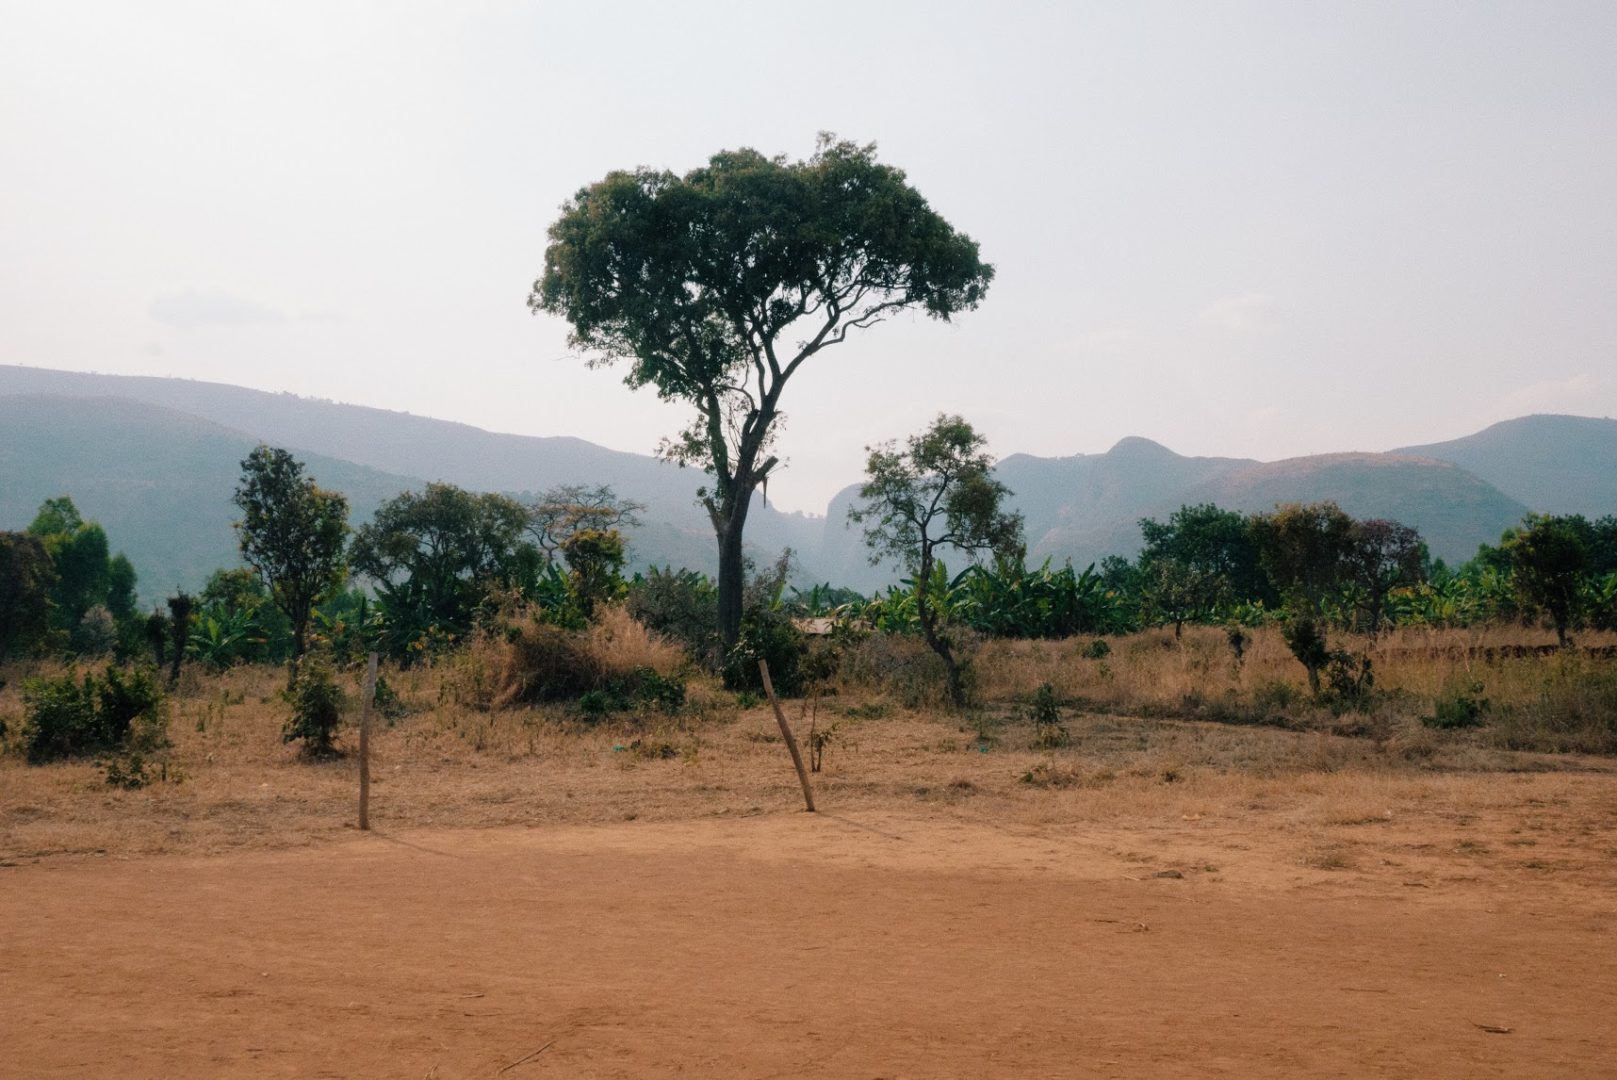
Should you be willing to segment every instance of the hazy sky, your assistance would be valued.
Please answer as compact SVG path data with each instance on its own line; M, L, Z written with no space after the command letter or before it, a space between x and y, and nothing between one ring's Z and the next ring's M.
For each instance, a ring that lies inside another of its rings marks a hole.
M897 319L812 360L787 391L786 470L770 488L776 504L820 511L833 490L858 478L866 443L915 431L940 409L966 414L1002 453L1095 453L1134 433L1187 453L1274 457L1450 438L1527 411L1617 414L1617 3L796 3L81 3L0 3L0 362L216 380L415 412L512 432L571 435L647 453L684 415L568 354L565 325L524 307L558 205L611 169L643 164L686 171L722 147L806 156L821 129L878 146L952 223L978 240L999 274L983 307L949 324Z

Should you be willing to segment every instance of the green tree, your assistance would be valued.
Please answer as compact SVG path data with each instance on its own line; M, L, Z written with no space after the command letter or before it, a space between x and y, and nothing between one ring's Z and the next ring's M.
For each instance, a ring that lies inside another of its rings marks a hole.
M914 583L917 617L925 640L947 667L950 697L957 705L965 700L961 667L944 626L938 594L948 583L936 581L939 549L949 547L970 555L988 552L1011 561L1022 557L1022 516L1000 509L1009 489L992 477L992 460L984 448L987 441L960 416L940 415L926 431L909 438L902 451L892 442L868 449L866 481L860 490L861 505L850 508L849 519L863 526L873 565L891 557L911 573Z
M471 493L451 484L429 484L423 492L405 492L381 505L371 522L356 531L351 556L353 568L377 581L391 618L408 620L419 630L434 625L460 634L470 626L478 608L496 590L517 588L539 563L535 547L522 539L529 517L523 505L504 495Z
M137 600L136 593L137 574L129 559L121 553L112 558L109 564L108 586L106 604L113 617L121 623L127 623L135 617Z
M244 518L236 524L243 559L263 580L275 605L285 614L292 627L291 679L304 652L311 613L320 600L340 587L346 576L345 551L348 505L344 495L318 487L312 478L304 476L304 466L285 450L259 445L242 463L242 479L233 498Z
M1427 549L1416 529L1384 518L1356 521L1345 557L1345 576L1354 588L1354 596L1360 624L1373 639L1378 635L1386 615L1390 595L1396 589L1418 585L1426 579Z
M529 308L562 316L571 324L573 345L593 353L593 364L628 360L627 385L655 387L660 397L689 404L696 414L688 429L661 444L665 457L710 472L713 484L699 492L719 545L719 626L726 650L737 641L743 611L744 567L743 534L753 491L768 480L779 460L772 452L785 386L810 357L905 309L944 319L978 306L994 274L973 241L955 230L910 186L901 170L877 162L874 145L859 146L822 135L814 156L795 162L746 149L721 152L683 177L664 171L615 172L574 195L550 230L544 271L530 294Z
M1347 578L1358 523L1331 501L1304 505L1290 504L1278 506L1274 512L1252 517L1251 526L1265 569L1285 600L1288 618L1282 633L1291 651L1306 670L1311 688L1316 697L1322 692L1321 671L1333 655L1328 647L1323 614L1326 599L1340 589Z
M45 544L39 537L19 532L0 532L0 614L0 659L32 651L45 641L50 625L51 597L56 581L56 573Z
M1555 626L1559 643L1563 648L1569 643L1568 630L1580 611L1585 585L1592 566L1587 540L1588 522L1580 516L1558 516L1535 514L1528 516L1519 528L1506 536L1503 546L1509 554L1516 591L1528 605L1544 609Z
M620 595L624 588L622 573L625 557L625 548L621 534L615 529L580 529L570 534L561 549L571 574L573 592L585 616L592 618L597 604Z
M1224 510L1212 504L1183 505L1163 523L1146 517L1138 521L1144 543L1139 560L1142 569L1154 562L1173 560L1215 589L1217 596L1208 598L1203 605L1222 599L1250 602L1276 600L1273 589L1263 569L1260 552L1247 518L1239 512Z
M55 629L67 635L76 629L92 607L108 604L113 578L108 538L100 523L84 521L71 498L64 495L44 502L27 531L42 540L58 576L52 592L52 622Z

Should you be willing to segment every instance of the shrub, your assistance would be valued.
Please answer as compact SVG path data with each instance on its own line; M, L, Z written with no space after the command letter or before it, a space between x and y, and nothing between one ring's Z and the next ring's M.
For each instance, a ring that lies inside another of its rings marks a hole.
M165 741L161 691L147 671L139 668L126 672L110 667L100 679L88 672L80 679L73 670L57 678L32 679L23 688L25 715L23 738L27 760L34 764L130 747L147 751L160 748Z
M702 664L714 664L719 644L716 585L706 576L691 570L672 571L653 567L645 576L637 575L627 588L626 607L628 614L651 631L679 642Z
M1105 658L1111 654L1111 645L1104 639L1096 638L1083 648L1081 654L1084 658L1100 660Z
M1485 686L1479 682L1472 682L1459 687L1448 687L1435 699L1433 715L1422 717L1422 723L1429 727L1440 729L1454 729L1472 727L1480 724L1489 708L1489 700L1481 696Z
M1366 655L1354 655L1342 650L1335 650L1330 653L1325 675L1326 695L1334 708L1341 710L1359 707L1369 699L1374 682L1371 659Z
M409 707L382 674L378 674L374 687L372 702L377 714L391 723L409 714Z
M1053 749L1066 746L1070 743L1070 734L1062 723L1052 684L1046 682L1040 686L1036 692L1032 708L1032 716L1035 726L1034 749Z
M600 720L611 714L641 709L653 709L670 714L678 712L685 705L686 689L684 681L677 678L661 676L652 668L637 668L628 676L609 679L603 686L584 692L578 699L579 712L587 719Z
M607 690L616 681L635 688L658 677L664 699L674 691L667 688L677 684L682 701L684 683L674 678L688 661L678 646L649 631L620 607L598 607L596 622L581 630L568 629L525 615L498 634L484 633L458 661L459 668L445 684L478 708L501 708L513 705L576 699L592 691ZM591 698L591 708L602 707L603 698Z
M94 677L87 673L81 682L72 671L58 678L42 677L25 682L22 693L25 712L23 738L27 760L33 764L86 755L102 749L106 744L96 714Z
M116 668L107 668L97 688L98 717L108 746L130 746L137 750L152 751L166 746L166 728L162 711L163 694L149 670L138 667L122 673Z
M781 697L800 697L804 687L803 659L806 652L806 637L782 611L754 611L744 619L737 642L727 655L723 673L726 687L733 690L761 690L762 683L758 665L760 660L767 662L772 685Z
M283 728L283 743L302 739L304 756L313 759L329 758L337 755L334 741L345 704L345 696L335 679L331 666L322 659L305 659L300 666L293 686L288 695L293 713Z

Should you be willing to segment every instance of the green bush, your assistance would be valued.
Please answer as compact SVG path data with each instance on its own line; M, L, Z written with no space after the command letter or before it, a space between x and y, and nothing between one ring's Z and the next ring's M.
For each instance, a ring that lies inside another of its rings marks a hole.
M1490 706L1488 699L1481 696L1484 689L1482 682L1473 682L1460 687L1448 687L1434 700L1434 713L1430 716L1422 717L1422 721L1426 726L1439 729L1458 729L1480 725Z
M34 764L131 747L148 751L162 747L165 727L161 691L147 670L139 668L126 671L110 667L100 679L88 672L81 679L72 671L59 677L28 680L23 689L25 712L23 739L27 760Z
M653 567L646 575L637 575L628 586L625 604L630 615L650 630L683 644L692 657L705 664L712 663L718 649L717 587L708 577L691 570L672 571Z
M1035 727L1034 748L1039 749L1056 749L1070 744L1070 734L1063 724L1052 684L1046 682L1040 686L1036 692L1031 712Z
M1082 651L1082 657L1099 660L1108 657L1112 650L1110 645L1105 639L1095 638Z
M94 675L85 674L81 682L73 672L57 678L42 677L24 682L22 694L25 712L23 738L27 760L33 764L86 755L105 748L105 739L96 714Z
M733 690L762 690L762 683L758 665L759 660L767 661L772 686L781 697L800 697L805 684L803 660L807 647L805 637L784 613L776 611L758 611L749 614L743 621L737 642L727 655L723 673L726 688Z
M335 738L345 704L345 695L337 683L330 665L321 659L306 658L300 666L294 685L288 695L293 713L283 728L283 742L302 740L304 756L314 759L336 757Z
M580 694L578 701L579 712L587 719L600 720L612 714L644 709L673 714L683 708L686 698L686 684L678 678L660 675L650 667L636 667L629 676L611 679L603 686Z

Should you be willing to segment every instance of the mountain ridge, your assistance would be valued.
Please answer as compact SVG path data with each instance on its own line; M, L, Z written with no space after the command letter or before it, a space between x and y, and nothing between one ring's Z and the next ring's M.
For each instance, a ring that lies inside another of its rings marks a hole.
M208 423L212 458L193 469L221 488L208 496L181 482L181 502L208 522L216 565L234 564L234 544L219 544L219 507L234 489L238 459L259 440L283 446L302 457L324 485L341 488L326 472L356 486L356 522L382 499L433 479L517 495L562 483L605 483L647 506L644 526L629 537L636 565L669 563L711 570L714 559L711 529L693 496L704 476L647 456L607 449L574 437L498 434L453 421L199 381L67 372L0 364L0 401L11 421L0 426L0 529L24 526L36 507L20 505L53 483L45 496L102 490L111 478L155 492L163 485L134 467L144 455L177 468L186 440L200 437L184 416ZM1139 548L1139 518L1163 518L1185 503L1212 502L1241 511L1266 510L1276 502L1333 498L1355 515L1393 517L1422 529L1434 553L1452 561L1466 557L1529 511L1617 513L1617 420L1536 415L1503 422L1465 438L1389 451L1311 455L1274 461L1183 455L1143 435L1121 438L1107 452L1053 457L1011 453L995 467L1026 521L1030 559L1068 559L1081 566L1108 554L1133 555ZM801 577L873 588L893 579L891 568L872 569L858 533L846 527L846 512L859 487L851 484L831 499L825 516L781 513L759 500L749 520L749 545L760 560L789 545L799 554ZM130 441L113 450L96 432L98 410L112 410ZM104 466L82 452L53 461L38 445L80 443L116 457ZM52 431L27 422L27 397L36 397ZM1493 482L1491 473L1518 491L1536 486L1552 498L1519 498ZM177 562L153 556L155 568L195 584ZM136 423L129 410L140 404L159 411ZM132 545L104 515L114 546ZM158 528L151 514L132 514L143 530ZM93 398L103 403L74 409L62 403ZM207 560L195 553L187 567Z

